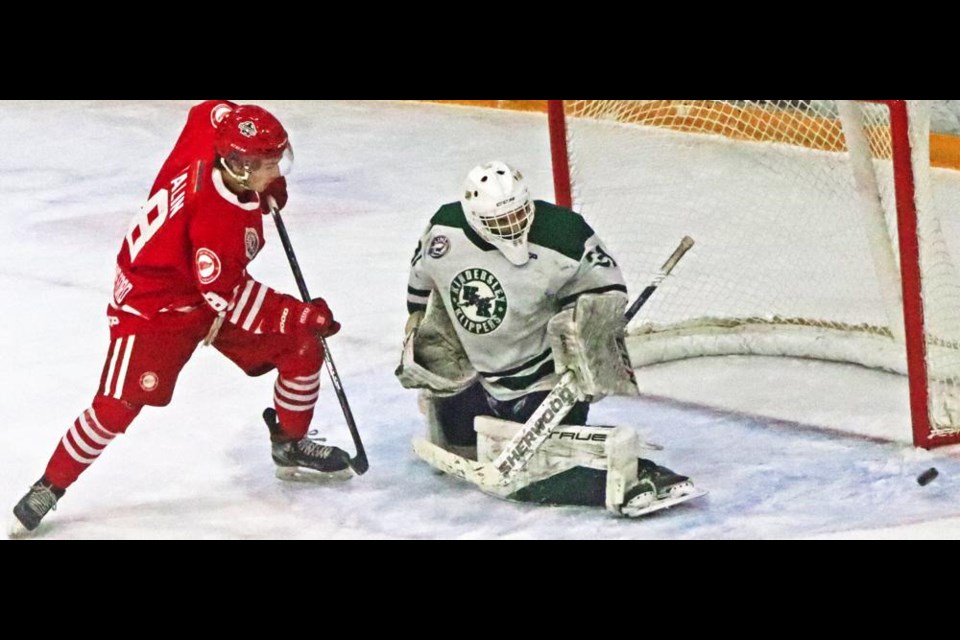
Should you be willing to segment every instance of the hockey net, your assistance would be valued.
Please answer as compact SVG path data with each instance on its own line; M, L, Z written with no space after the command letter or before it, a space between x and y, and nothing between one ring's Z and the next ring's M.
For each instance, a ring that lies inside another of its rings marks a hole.
M583 213L621 263L627 282L637 287L655 273L664 250L686 234L696 239L695 258L686 260L629 326L628 346L636 367L690 357L740 354L791 356L851 363L909 375L915 444L927 447L960 442L960 282L954 259L960 249L960 186L956 171L930 169L929 104L922 101L656 101L550 101L557 201Z

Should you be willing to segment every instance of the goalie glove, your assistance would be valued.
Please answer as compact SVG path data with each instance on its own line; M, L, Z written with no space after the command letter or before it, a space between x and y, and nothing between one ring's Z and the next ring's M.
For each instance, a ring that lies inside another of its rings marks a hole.
M582 393L596 401L608 395L635 395L639 393L623 338L626 322L624 315L626 300L621 293L587 294L578 297L575 306L562 310L548 322L548 333L551 343L556 370L560 374L568 370L573 370Z
M441 303L431 295L426 314L422 311L413 313L408 319L401 361L395 374L403 387L426 389L439 396L451 396L465 390L475 382L477 375L469 361Z

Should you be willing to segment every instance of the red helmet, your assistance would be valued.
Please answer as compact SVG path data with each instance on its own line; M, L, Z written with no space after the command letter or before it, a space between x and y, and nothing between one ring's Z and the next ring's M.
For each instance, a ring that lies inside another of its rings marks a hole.
M226 159L234 157L272 157L282 155L289 145L287 133L279 121L265 109L255 105L240 105L224 117L217 127L215 142L215 149L218 155Z

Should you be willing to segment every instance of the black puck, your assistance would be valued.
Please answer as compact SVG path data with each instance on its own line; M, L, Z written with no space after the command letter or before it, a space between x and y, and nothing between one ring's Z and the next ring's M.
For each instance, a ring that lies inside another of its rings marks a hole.
M934 480L939 474L936 468L931 467L918 475L916 480L919 485L924 486L928 484Z

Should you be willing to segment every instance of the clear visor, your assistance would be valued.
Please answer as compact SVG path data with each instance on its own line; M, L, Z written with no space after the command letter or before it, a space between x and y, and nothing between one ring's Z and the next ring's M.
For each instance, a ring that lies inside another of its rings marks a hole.
M292 144L288 143L280 159L278 167L281 176L287 176L292 172L294 161L294 152L292 146Z
M292 170L294 162L294 153L291 145L289 143L285 148L281 155L259 156L241 156L238 161L246 171L258 171L271 170L275 167L279 176L286 176L290 174Z
M487 230L494 235L507 240L514 240L520 238L529 226L533 208L531 201L525 204L518 208L502 214L491 216L479 216L482 223Z

